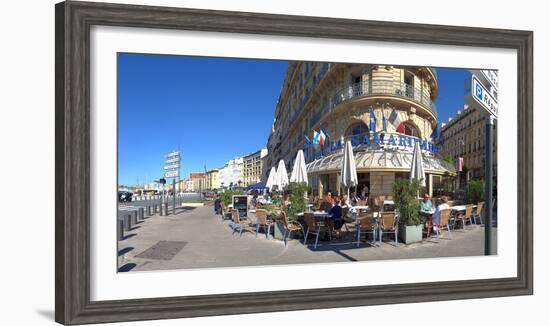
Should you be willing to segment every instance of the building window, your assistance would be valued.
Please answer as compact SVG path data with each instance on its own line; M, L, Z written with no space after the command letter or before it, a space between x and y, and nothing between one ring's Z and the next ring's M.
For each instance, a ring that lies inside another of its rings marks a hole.
M363 122L356 122L349 126L345 134L346 140L351 139L353 136L357 136L360 141L365 135L368 135L369 131L368 126Z
M417 129L412 125L408 123L405 123L404 126L404 134L411 136L421 137Z

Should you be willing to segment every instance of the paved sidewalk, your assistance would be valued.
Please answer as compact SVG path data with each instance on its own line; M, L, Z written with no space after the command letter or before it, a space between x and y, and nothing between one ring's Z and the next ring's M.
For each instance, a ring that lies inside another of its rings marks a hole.
M466 231L457 230L452 233L453 240L447 240L447 232L443 233L439 243L429 240L409 245L400 244L397 248L388 236L381 247L371 247L363 241L358 249L351 237L344 237L338 242L320 242L317 249L313 249L313 238L309 239L308 246L304 246L300 240L290 240L286 248L282 241L265 238L262 232L256 239L255 232L244 232L240 239L237 233L233 235L228 221L222 221L219 215L214 215L212 205L203 207L183 207L176 215L162 216L155 215L140 223L118 243L119 253L119 265L122 271L142 271L190 268L204 268L313 263L343 262L388 259L402 259L483 255L484 241L482 226L467 226ZM496 227L493 231L493 248L496 248Z

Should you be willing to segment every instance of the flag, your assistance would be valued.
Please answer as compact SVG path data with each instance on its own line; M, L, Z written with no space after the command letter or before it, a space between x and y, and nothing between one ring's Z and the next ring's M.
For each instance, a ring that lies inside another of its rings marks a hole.
M325 139L326 141L327 136L322 127L319 132L319 143L323 146L325 143Z
M320 133L315 130L313 130L314 134L313 132L313 144L316 145L320 144Z
M436 123L436 125L432 132L430 136L434 141L439 137L439 133L438 126Z
M309 147L311 145L311 141L307 136L306 134L304 137L304 145L305 147Z
M376 125L377 121L376 117L374 113L375 112L371 110L370 115L370 121L369 128L371 132L376 132Z
M389 117L389 121L395 128L398 133L404 133L404 125L401 121L398 114L395 110L392 110L392 112Z
M464 158L462 157L458 157L457 164L457 169L460 173L463 169L464 163Z
M383 127L383 131L385 132L389 131L387 129L387 125L388 121L386 117L385 116L384 112L382 110L382 117Z

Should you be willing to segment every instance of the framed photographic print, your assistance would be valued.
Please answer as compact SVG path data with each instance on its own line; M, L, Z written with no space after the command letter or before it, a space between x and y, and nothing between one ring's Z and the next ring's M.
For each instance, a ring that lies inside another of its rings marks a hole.
M533 32L220 11L67 1L56 4L56 321L63 324L126 321L520 295L533 294L532 203L532 124Z

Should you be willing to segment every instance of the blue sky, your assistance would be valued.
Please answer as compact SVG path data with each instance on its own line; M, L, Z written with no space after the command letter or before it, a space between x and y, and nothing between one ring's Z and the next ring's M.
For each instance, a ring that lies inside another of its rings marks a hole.
M275 107L287 67L287 61L236 59L119 53L118 58L118 145L119 183L127 185L152 181L162 176L164 154L179 147L182 153L182 176L187 176L191 172L223 166L226 161L234 157L250 153L265 146L273 120ZM470 74L464 69L438 69L440 92L436 102L440 121L444 121L464 104L464 81Z

